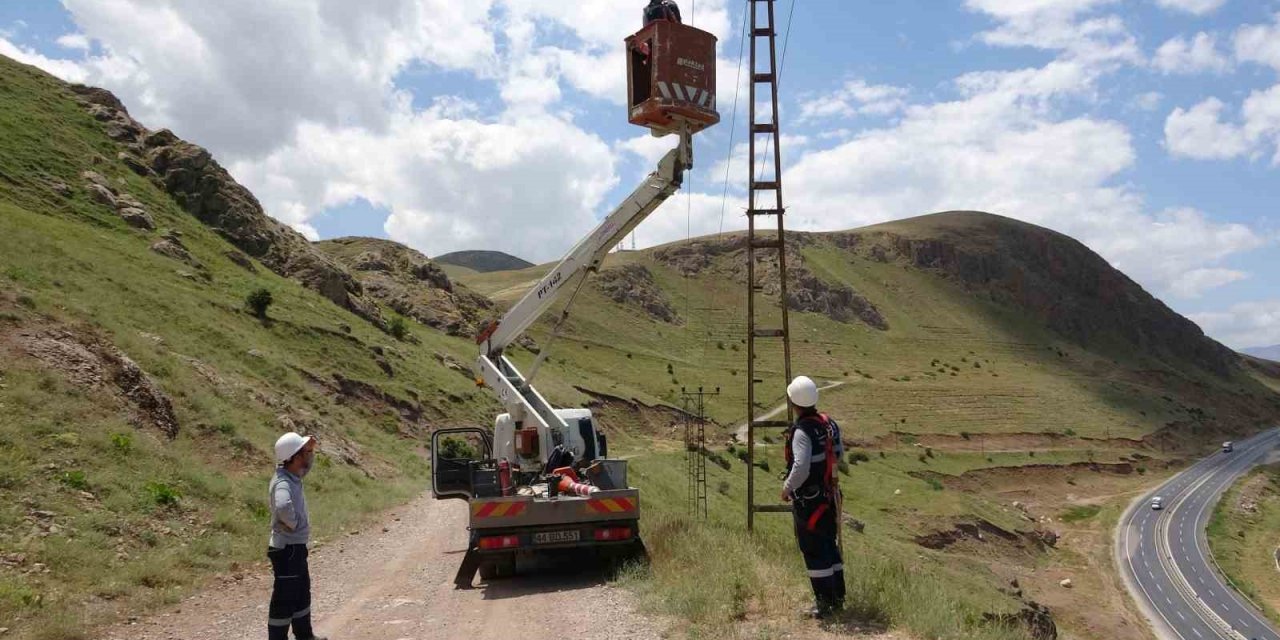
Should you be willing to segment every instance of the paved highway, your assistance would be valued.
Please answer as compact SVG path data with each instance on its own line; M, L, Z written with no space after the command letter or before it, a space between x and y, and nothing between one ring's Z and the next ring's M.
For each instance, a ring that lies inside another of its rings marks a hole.
M1116 559L1129 589L1155 627L1159 637L1171 640L1208 640L1215 639L1280 640L1280 633L1214 569L1204 530L1219 499L1235 479L1266 459L1280 441L1280 430L1271 430L1235 444L1233 453L1217 453L1197 463L1135 503L1125 513L1117 530ZM1152 510L1151 497L1163 497L1164 509Z

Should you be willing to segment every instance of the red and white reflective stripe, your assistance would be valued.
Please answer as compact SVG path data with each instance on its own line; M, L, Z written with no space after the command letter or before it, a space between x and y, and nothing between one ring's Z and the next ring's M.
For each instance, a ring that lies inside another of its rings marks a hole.
M617 513L624 513L636 510L636 504L633 500L626 498L607 498L603 499L598 499L588 500L586 504L589 511L606 514Z
M631 529L627 527L619 527L617 528L607 528L597 529L594 533L595 540L600 541L610 541L630 539L632 535Z
M499 549L516 547L520 546L519 537L514 535L508 536L499 536L483 537L479 539L478 547L483 550Z

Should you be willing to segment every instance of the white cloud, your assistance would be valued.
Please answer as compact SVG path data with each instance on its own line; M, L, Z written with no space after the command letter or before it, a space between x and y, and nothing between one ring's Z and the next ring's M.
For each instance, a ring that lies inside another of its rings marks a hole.
M540 262L559 255L572 240L589 230L606 193L616 184L613 157L606 143L568 122L542 114L513 114L493 122L451 118L448 110L433 108L413 114L405 108L395 113L385 132L310 124L301 126L297 140L260 161L237 162L230 170L252 189L270 212L299 228L313 212L360 198L391 211L385 229L389 236L431 255L466 247L481 247L505 251Z
M19 46L0 36L0 54L13 59L19 62L37 67L67 82L84 82L89 75L87 70L81 65L72 61L51 59L31 49Z
M1119 16L1086 17L1098 9L1114 4L1116 0L966 0L965 5L970 9L988 14L1000 22L996 28L979 34L980 41L993 46L1026 47L1062 51L1074 59L1097 65L1141 62L1142 58L1136 40Z
M71 50L88 51L91 47L89 38L83 34L77 33L69 33L57 38L56 43L63 48Z
M843 117L848 118L856 115L887 116L899 111L905 106L910 91L904 88L887 85L871 85L861 79L848 81L840 88L833 92L802 101L801 106L800 121Z
M1193 299L1201 297L1204 292L1248 278L1248 273L1230 269L1218 268L1199 268L1186 272L1174 280L1171 285L1171 289L1175 296L1186 299Z
M1213 159L1230 159L1248 154L1254 146L1240 127L1223 121L1222 112L1226 105L1216 98L1209 98L1188 110L1176 108L1165 122L1165 145L1172 155L1204 160Z
M1153 91L1140 94L1134 97L1129 103L1131 108L1148 112L1157 110L1160 106L1164 99L1164 95L1159 92Z
M1192 314L1189 317L1200 325L1206 332L1218 337L1229 346L1238 349L1280 344L1280 299L1274 299L1236 304L1226 311Z
M972 209L989 211L1057 229L1086 242L1114 264L1162 294L1197 295L1228 280L1224 274L1211 271L1226 257L1261 246L1264 240L1245 226L1216 223L1197 211L1179 210L1155 214L1145 211L1141 196L1120 177L1137 161L1130 134L1121 123L1085 117L1060 119L1045 105L1046 95L1063 97L1090 92L1088 84L1058 80L1075 75L1053 66L970 78L961 83L965 97L958 101L908 107L901 122L894 127L863 131L846 143L805 155L787 172L792 228L815 230L852 227L939 210Z
M64 4L82 33L101 44L105 54L83 61L89 82L104 85L116 92L142 121L154 127L165 126L224 155L247 157L263 155L292 139L298 124L305 121L382 130L387 126L393 98L393 78L413 62L446 69L490 72L496 67L494 39L486 24L493 0L471 0L462 4L445 0L391 0L371 4L336 1L300 4L281 0L227 0L214 3L192 0L158 3L147 0L66 0Z
M1156 0L1156 2L1161 8L1177 10L1197 15L1205 15L1217 10L1226 3L1226 0Z
M1223 73L1230 69L1231 61L1226 55L1218 51L1216 37L1201 31L1191 39L1181 36L1170 39L1158 48L1152 61L1153 66L1166 75L1177 74L1192 74L1204 72Z
M1244 101L1241 110L1241 124L1226 121L1223 116L1224 104L1216 98L1209 98L1188 110L1177 108L1170 114L1165 126L1165 144L1172 155L1198 159L1229 159L1246 156L1255 157L1270 146L1278 147L1272 163L1280 167L1280 84L1266 90L1253 92Z
M1244 25L1236 32L1234 40L1236 56L1241 62L1253 62L1270 66L1280 72L1280 14L1276 14L1273 24L1267 24Z

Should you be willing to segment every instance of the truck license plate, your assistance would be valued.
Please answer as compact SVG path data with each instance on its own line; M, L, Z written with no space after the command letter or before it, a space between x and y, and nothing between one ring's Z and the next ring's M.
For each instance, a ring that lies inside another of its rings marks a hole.
M535 544L553 544L571 542L576 542L580 540L580 532L576 530L570 530L567 531L539 532L534 534L534 540Z

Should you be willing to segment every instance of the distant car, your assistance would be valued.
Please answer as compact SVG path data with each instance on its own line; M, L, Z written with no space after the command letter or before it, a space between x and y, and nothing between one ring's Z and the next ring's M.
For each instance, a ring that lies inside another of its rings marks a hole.
M1233 443L1229 441L1223 443L1222 447L1223 453L1231 453L1233 450Z
M1163 498L1158 496L1153 498L1151 502L1151 506L1152 510L1163 510Z

